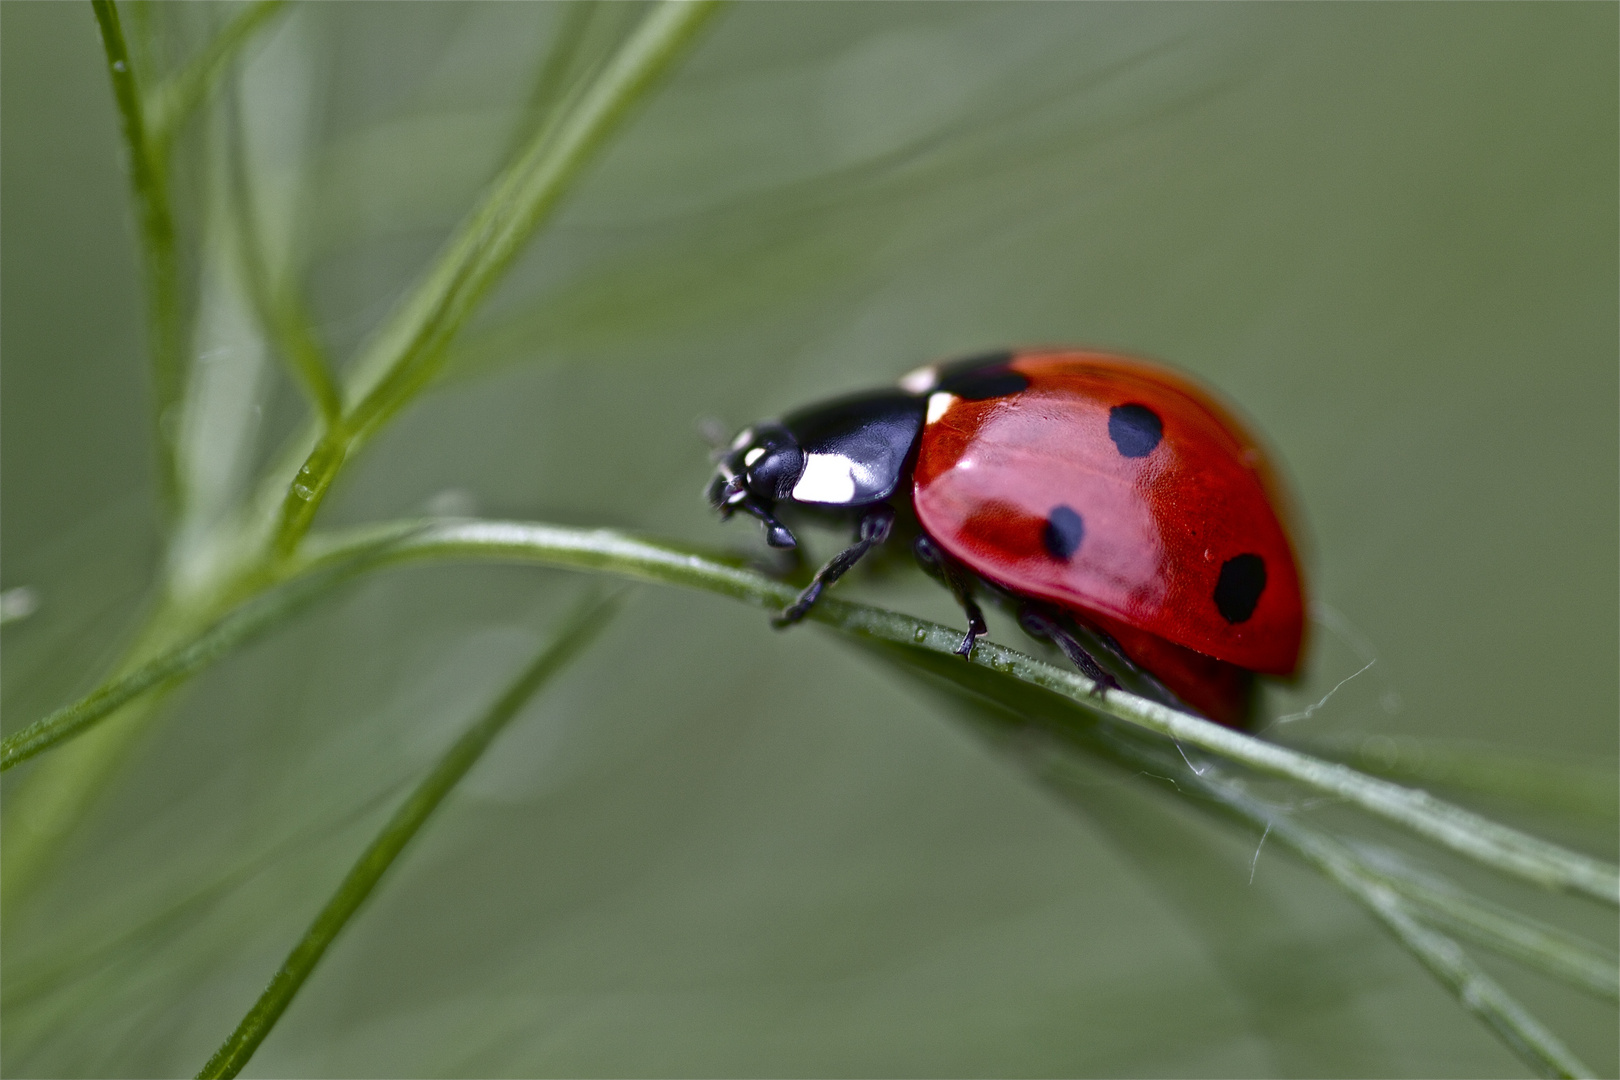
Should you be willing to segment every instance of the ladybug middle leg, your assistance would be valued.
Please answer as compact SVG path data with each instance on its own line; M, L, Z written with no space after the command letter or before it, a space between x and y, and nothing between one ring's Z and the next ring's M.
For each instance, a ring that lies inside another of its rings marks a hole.
M1058 617L1040 605L1025 603L1019 610L1019 624L1026 632L1038 639L1053 641L1064 653L1095 685L1092 693L1100 697L1109 689L1123 689L1115 677L1105 669Z
M857 524L855 543L831 559L817 571L811 582L799 595L794 602L773 619L773 624L780 628L800 621L812 608L826 587L834 583L857 563L867 552L888 538L896 517L893 508L885 504L878 504L864 511Z
M977 638L989 632L981 609L972 595L972 578L964 568L944 554L927 535L918 535L914 545L914 552L918 561L927 572L943 581L961 606L968 620L968 630L954 653L965 658L970 657Z

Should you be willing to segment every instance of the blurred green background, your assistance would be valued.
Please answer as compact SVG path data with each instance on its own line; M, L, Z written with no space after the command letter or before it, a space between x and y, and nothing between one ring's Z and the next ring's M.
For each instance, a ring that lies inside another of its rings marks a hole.
M1395 734L1466 739L1613 768L1617 753L1620 437L1617 8L1611 4L1277 5L744 4L728 9L581 183L462 340L449 374L344 473L322 525L444 511L634 528L711 546L758 549L752 527L718 525L698 496L709 468L699 418L739 424L948 355L1007 343L1084 342L1172 360L1220 389L1271 437L1309 520L1314 593L1371 643L1379 662L1291 735ZM1100 770L1082 813L1055 803L957 723L950 707L814 628L774 634L757 611L708 595L642 588L608 634L499 741L346 934L251 1064L249 1075L1521 1075L1524 1068L1343 896L1280 853L1241 831L1212 826L1150 780ZM5 909L3 1057L9 1075L190 1075L231 1028L402 789L518 667L581 586L578 577L524 569L447 567L379 574L207 672L174 697L37 891ZM3 713L11 731L89 688L135 626L162 553L147 427L140 275L115 114L88 5L0 6L0 302L3 585L37 589L40 612L4 630ZM253 171L291 224L280 234L334 353L348 357L427 262L506 153L560 8L551 5L378 3L297 7L252 51L238 90L259 133ZM1614 1009L1489 959L1487 964L1604 1076L1620 1070ZM1302 709L1363 664L1352 645L1319 627L1306 680L1264 700L1269 715ZM272 368L255 384L261 460L299 423L299 393ZM920 574L899 574L846 587L928 618L960 619ZM1612 861L1616 824L1483 808ZM1497 885L1493 894L1613 944L1612 912ZM221 9L160 10L184 51ZM199 228L202 180L176 188L186 228ZM228 336L205 326L194 338L204 363Z

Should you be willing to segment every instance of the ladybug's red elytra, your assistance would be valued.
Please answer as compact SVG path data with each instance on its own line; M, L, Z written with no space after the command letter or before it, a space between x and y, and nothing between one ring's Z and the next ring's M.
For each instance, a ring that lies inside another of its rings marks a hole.
M1248 716L1253 674L1292 675L1298 668L1304 630L1304 588L1282 488L1262 446L1228 410L1184 375L1140 360L1096 352L1052 349L999 353L913 371L897 387L836 399L743 430L719 462L707 496L724 518L741 509L763 521L770 545L791 549L797 540L777 514L791 506L848 511L856 518L855 542L821 568L778 623L802 619L826 588L892 532L898 508L915 519L917 559L950 587L967 614L969 629L958 652L966 657L987 628L973 594L979 585L1017 603L1023 629L1054 642L1105 692L1125 678L1139 688L1233 726Z

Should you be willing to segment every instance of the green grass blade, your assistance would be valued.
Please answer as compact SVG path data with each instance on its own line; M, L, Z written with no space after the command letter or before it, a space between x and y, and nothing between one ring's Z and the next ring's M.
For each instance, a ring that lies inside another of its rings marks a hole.
M109 723L99 727L93 737L77 741L66 753L52 756L10 784L13 789L2 821L6 830L0 849L0 909L17 910L47 876L52 864L64 850L75 825L100 794L130 749L162 713L165 699L161 689L153 689L108 714Z
M573 529L526 522L402 522L312 540L290 580L244 605L202 637L155 661L161 672L202 665L257 629L291 606L264 600L288 595L307 582L312 596L328 590L330 580L394 562L457 559L495 560L609 573L646 581L705 589L769 608L788 603L796 590L739 565L693 550L606 530ZM1585 943L1448 891L1420 888L1421 880L1377 865L1332 838L1299 831L1305 827L1268 803L1264 824L1354 895L1467 1006L1538 1069L1557 1075L1580 1069L1559 1043L1470 962L1449 937L1421 924L1425 918L1551 972L1602 993L1602 979L1592 969L1603 960ZM1097 700L1083 679L994 643L982 642L966 664L953 653L960 631L847 601L827 599L810 616L868 646L962 685L989 680L982 696L1005 709L1021 695L1060 701L1071 713L1088 718L1110 745L1125 745L1138 755L1149 741L1157 749L1159 774L1175 774L1187 760L1180 740L1136 721L1134 699L1118 692ZM1517 858L1498 862L1467 846L1458 850L1509 874L1551 849L1554 856L1532 880L1581 892L1581 877L1558 878L1570 866L1598 879L1615 868L1505 829L1499 842L1524 845ZM1259 821L1237 781L1229 781L1218 800L1250 821ZM1254 754L1223 755L1217 746L1212 752L1248 766ZM1180 780L1197 787L1213 765ZM1310 773L1272 772L1309 785ZM1377 814L1387 803L1373 799L1359 804ZM1425 826L1420 817L1414 830L1424 835L1445 831ZM1410 815L1384 815L1411 828ZM1417 803L1418 816L1434 803ZM1451 826L1468 819L1447 815Z
M1420 923L1398 892L1364 868L1352 852L1341 843L1289 816L1270 815L1265 805L1247 797L1239 784L1209 783L1205 789L1259 826L1267 827L1278 842L1291 848L1356 899L1369 912L1450 991L1459 1003L1495 1033L1512 1051L1544 1077L1579 1077L1595 1075L1564 1043L1493 980L1449 937Z
M493 186L488 197L463 224L437 264L380 335L376 345L360 362L351 391L353 426L362 431L397 409L428 376L450 340L539 226L556 207L574 179L614 133L631 109L669 68L717 8L717 0L662 0L645 18L580 95L576 104L555 126L545 126Z
M333 590L369 564L365 553L356 551L357 558L336 560L316 573L255 594L194 635L99 686L79 700L0 740L0 771L4 771L85 732L127 704L155 690L186 678Z
M342 399L332 365L295 288L275 281L263 239L257 202L246 159L246 135L240 100L233 94L233 108L229 109L227 167L229 175L228 189L243 280L260 325L294 380L308 394L329 433L341 425Z
M480 206L463 222L437 261L392 316L356 364L356 374L349 388L346 426L353 434L338 442L328 438L311 453L288 490L279 512L275 549L286 554L303 535L350 448L350 439L360 439L400 408L437 372L452 339L568 190L573 180L619 127L629 110L673 63L717 7L715 0L665 0L653 8L557 124L544 126L520 156L501 174Z
M970 663L1008 674L1184 744L1196 746L1261 773L1285 778L1338 798L1499 871L1542 885L1620 905L1620 868L1552 844L1428 795L1234 731L1119 690L1098 697L1089 679L992 642L980 642ZM504 559L621 574L643 580L701 588L768 607L784 605L796 592L790 586L697 552L615 531L508 522L450 522L423 526L402 525L360 530L351 540L313 546L311 552L341 558L349 545L387 544L387 559L459 557ZM812 619L860 637L951 655L961 631L846 601L827 599L811 611ZM395 530L396 540L386 541L387 529Z
M1598 997L1620 1004L1620 958L1594 943L1471 894L1449 882L1412 870L1393 852L1381 849L1367 852L1367 858L1383 881L1400 893L1416 917L1444 931L1517 960Z
M255 598L205 632L140 669L5 740L0 767L7 767L67 737L115 707L149 688L198 669L280 616L305 586L316 596L333 586L326 574L346 576L388 562L460 559L511 561L559 568L607 572L644 581L704 589L769 608L788 604L797 592L789 585L702 552L607 529L580 529L517 521L396 522L312 541L299 571L281 588ZM1620 868L1560 847L1418 792L1286 749L1116 690L1098 697L1089 679L992 642L981 641L968 664L994 671L1265 774L1282 777L1341 799L1501 872L1543 885L1613 903L1620 897ZM954 658L960 630L830 597L818 604L809 617L855 637Z
M127 47L114 0L91 0L98 24L128 157L130 183L137 208L148 299L148 328L152 391L152 425L158 454L161 497L172 512L183 498L176 461L175 438L183 392L183 348L175 225L169 196L166 161L148 129L141 90Z
M1531 809L1543 810L1596 821L1612 822L1620 808L1620 788L1613 763L1605 766L1567 761L1539 759L1461 740L1442 740L1380 734L1333 738L1289 739L1290 744L1317 756L1337 760L1362 771L1404 782L1435 785L1509 801Z
M240 11L217 33L201 51L180 70L150 92L145 112L146 124L152 143L162 152L168 145L181 124L205 100L230 60L284 9L287 0L255 0Z
M1460 1003L1538 1073L1552 1076L1589 1075L1589 1071L1547 1027L1531 1015L1445 936L1418 924L1405 898L1391 887L1388 873L1371 859L1302 819L1297 810L1251 795L1245 784L1200 754L1196 763L1177 744L1107 716L1095 716L1074 701L1043 692L998 674L918 650L877 644L871 651L889 663L968 706L967 716L979 733L1014 755L1037 780L1084 809L1087 778L1076 776L1076 751L1099 756L1131 772L1165 780L1194 805L1240 822L1265 840L1274 837L1349 894L1437 978Z
M69 989L113 966L143 962L165 930L193 925L210 907L283 859L338 834L393 800L405 785L396 782L385 789L369 794L335 818L327 817L308 822L281 839L242 860L157 913L109 936L76 935L75 947L65 956L53 957L49 965L8 969L0 995L0 1011L11 1017L55 993Z
M592 23L601 8L602 0L569 0L552 31L550 44L538 68L509 157L515 158L535 136L547 126L558 113L569 89L583 73L580 57Z
M551 641L483 716L466 729L404 802L359 858L246 1016L200 1071L198 1077L235 1077L271 1030L335 939L409 843L417 835L440 804L531 697L589 643L606 624L614 610L615 602L598 598L585 603L562 624Z
M1437 874L1416 868L1389 848L1359 842L1339 853L1339 858L1353 860L1357 873L1399 893L1410 914L1431 926L1479 944L1596 996L1615 1000L1619 963L1612 952L1580 937L1479 897ZM1128 767L1170 779L1180 788L1196 789L1207 780L1221 779L1216 763L1199 755L1197 768L1177 745L1108 719L1077 722L1078 702L1031 693L1027 685L965 665L940 662L934 654L885 646L875 652L909 673L922 673L932 685L943 681L957 698L968 694L977 707L992 704L1012 711L1018 724L1033 724L1105 757L1127 756ZM1291 808L1272 803L1257 828L1283 817L1305 824ZM1243 817L1244 823L1255 824L1258 819Z

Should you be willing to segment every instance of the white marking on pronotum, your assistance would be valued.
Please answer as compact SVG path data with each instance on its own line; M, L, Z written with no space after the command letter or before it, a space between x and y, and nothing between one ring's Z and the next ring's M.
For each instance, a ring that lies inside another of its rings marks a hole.
M804 468L792 492L793 499L802 502L833 504L849 503L854 497L857 484L854 463L849 459L838 455L810 454L805 457Z
M760 447L755 447L747 452L743 459L744 465L750 467L766 454L764 448Z
M922 394L932 390L938 383L938 370L936 366L930 365L913 370L902 377L899 381L899 385L902 389L914 394Z
M1343 686L1375 665L1378 659L1374 658L1368 661L1362 668L1343 679L1318 701L1303 711L1278 717L1273 723L1287 723L1302 719L1308 719L1324 706L1331 697Z
M731 444L731 448L733 451L741 449L752 441L754 434L753 429L750 427L742 430L734 439Z
M1272 828L1272 823L1268 821L1264 831L1251 861L1251 869L1248 884L1252 886L1256 868L1260 852Z
M932 424L938 421L955 401L955 396L944 392L937 392L930 396L927 403L926 424Z

